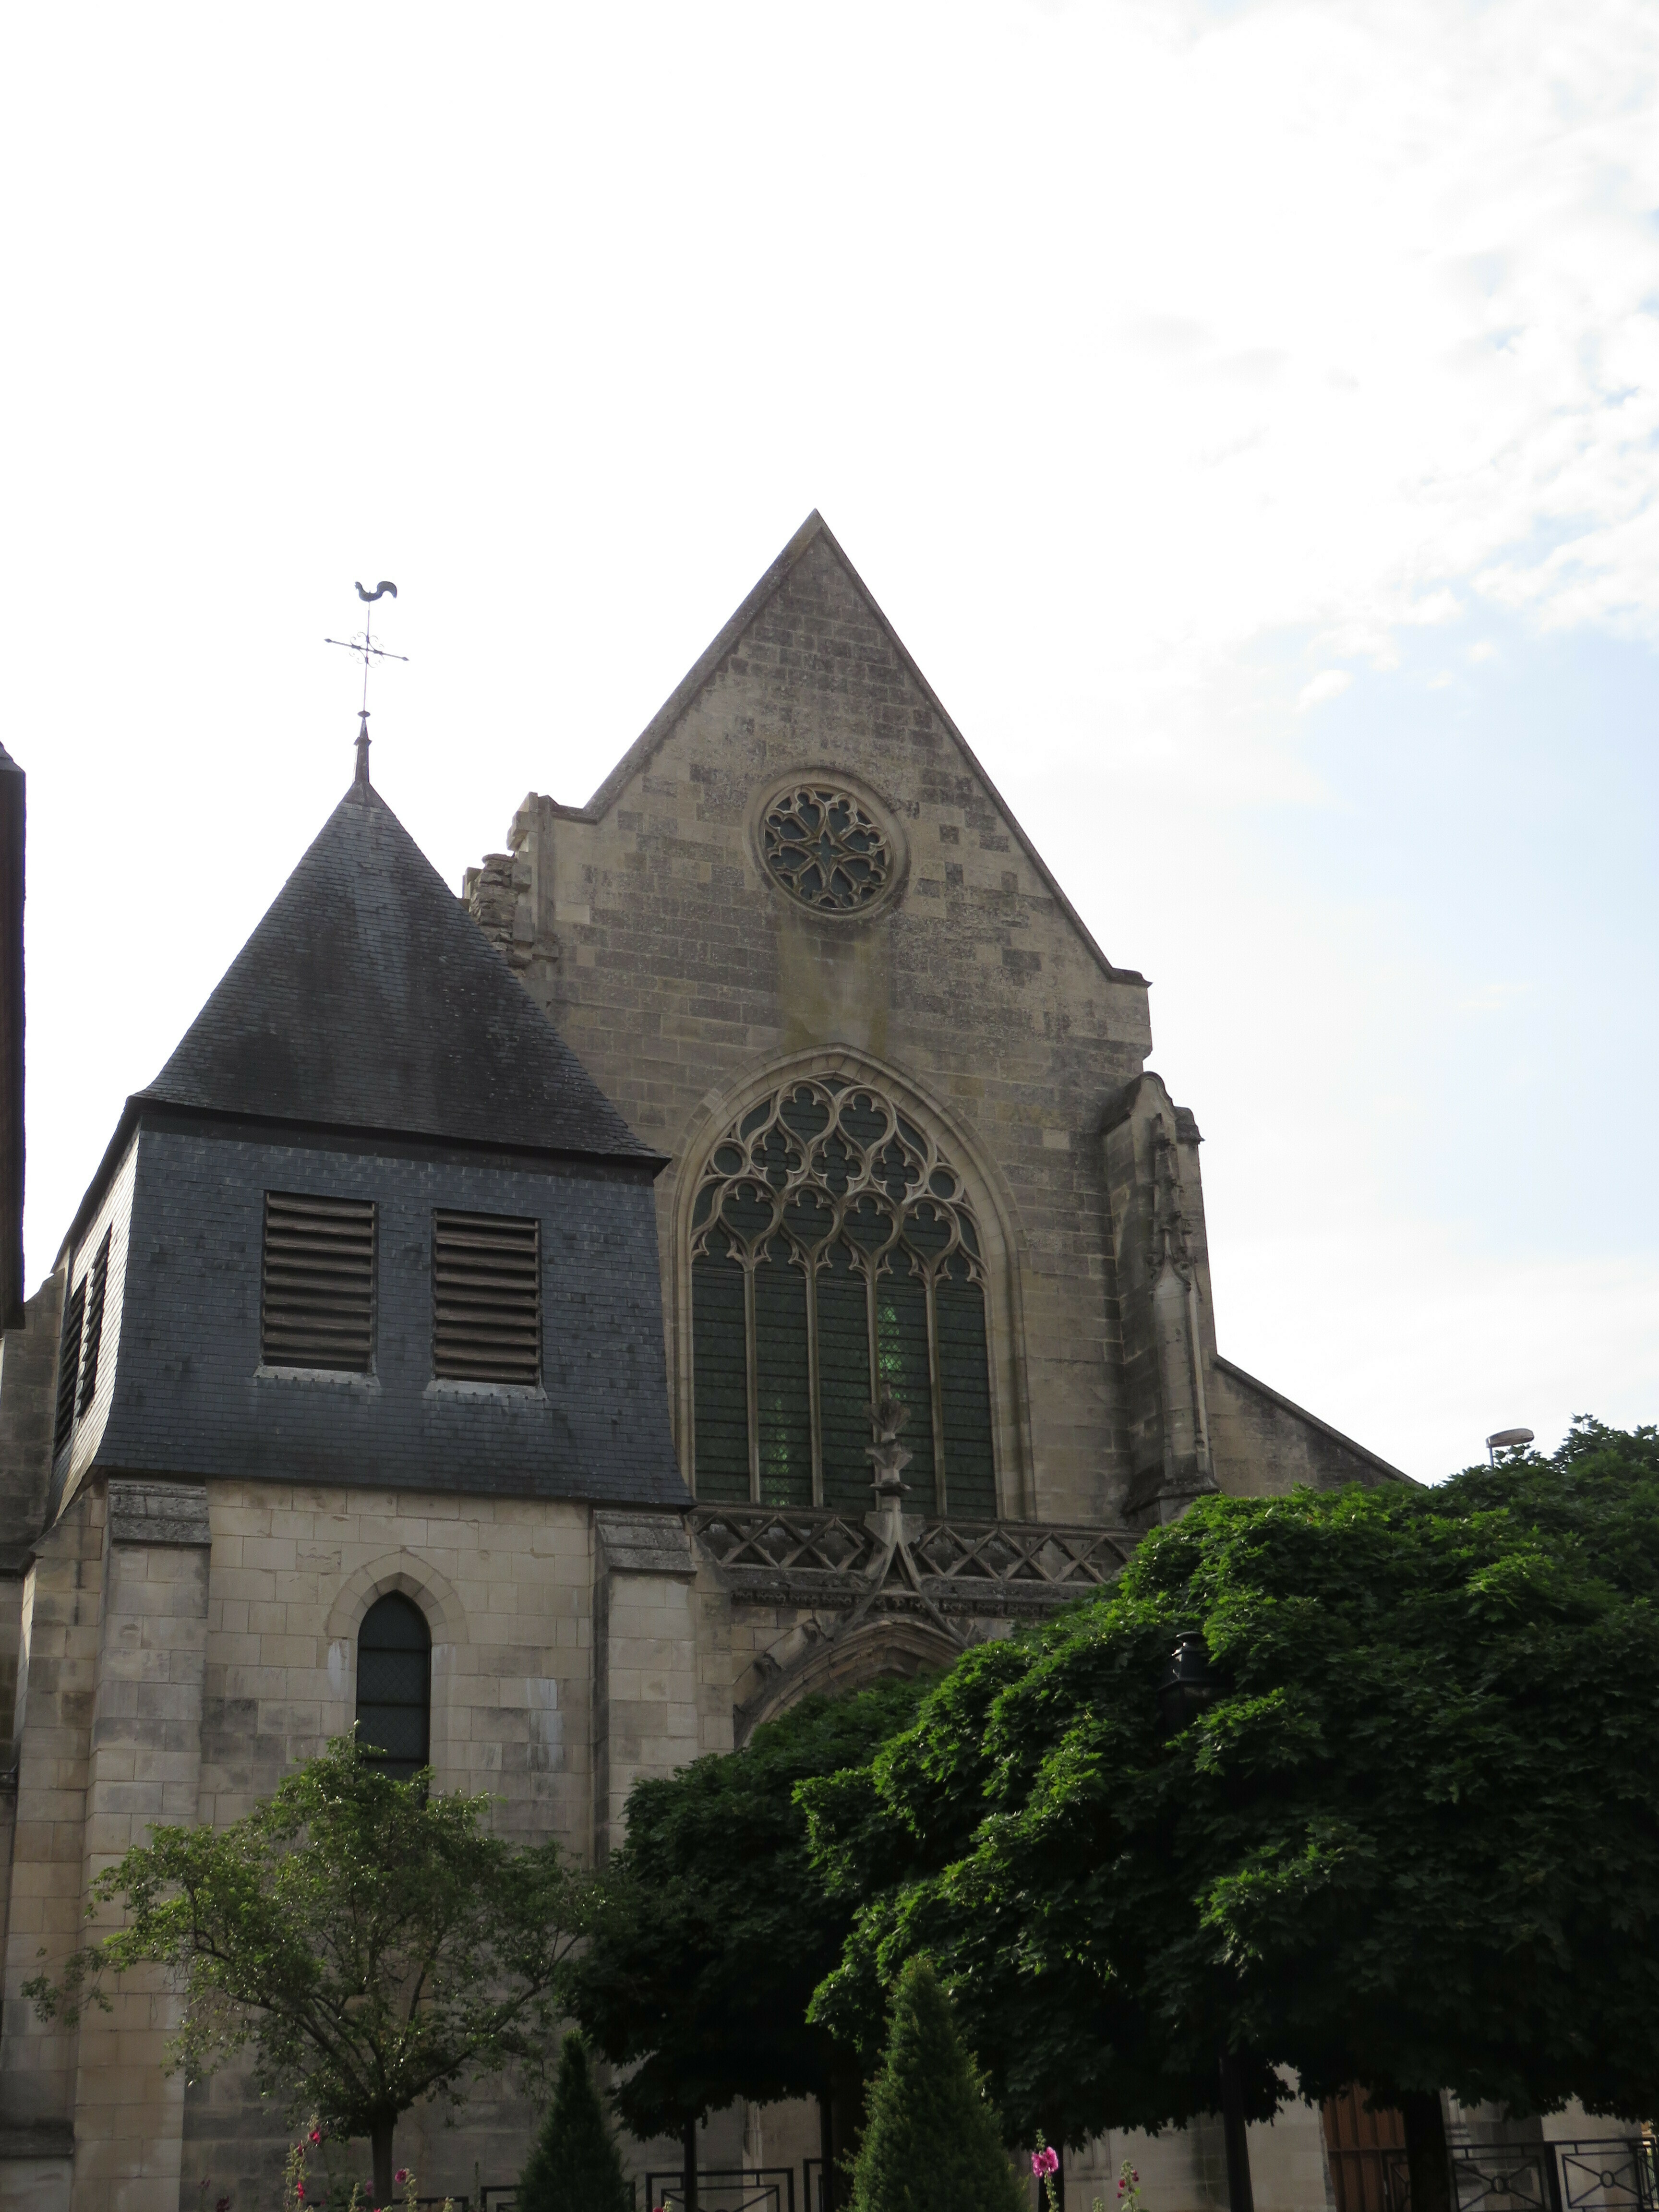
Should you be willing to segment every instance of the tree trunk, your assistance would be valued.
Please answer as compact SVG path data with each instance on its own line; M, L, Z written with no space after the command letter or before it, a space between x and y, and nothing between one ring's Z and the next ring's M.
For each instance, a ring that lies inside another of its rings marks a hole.
M866 2119L866 2086L857 2059L850 2051L836 2045L831 2056L831 2100L833 2148L839 2165L851 2165L858 2154ZM835 2187L837 2200L845 2196L850 2185L838 2172Z
M1231 2052L1223 2051L1219 2064L1222 2110L1228 2186L1231 2212L1254 2212L1252 2185L1249 2156L1247 2127L1237 2060ZM1421 2212L1414 2204L1412 2212Z
M1450 2163L1441 2097L1437 2091L1417 2091L1401 2094L1399 2103L1404 2119L1411 2198L1411 2212L1453 2212Z
M377 2206L391 2205L393 2198L393 2148L395 2118L375 2123L371 2130L374 2203Z
M822 2181L821 2208L815 2208L808 2202L804 2212L835 2212L835 2148L831 2086L826 2081L818 2095Z
M696 2122L694 2118L684 2122L682 2131L683 2178L683 2212L698 2212Z

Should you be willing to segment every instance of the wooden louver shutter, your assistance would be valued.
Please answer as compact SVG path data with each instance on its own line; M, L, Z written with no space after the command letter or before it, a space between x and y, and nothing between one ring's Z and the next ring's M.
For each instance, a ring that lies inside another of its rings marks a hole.
M374 1325L374 1205L370 1201L266 1192L261 1325L261 1358L265 1365L367 1373L372 1362Z
M67 1445L73 1428L86 1300L86 1281L83 1277L65 1309L61 1343L53 1440L54 1461Z
M83 1417L91 1405L96 1391L103 1316L112 1231L106 1229L90 1270L85 1316L77 1412Z
M534 1385L539 1382L541 1331L538 1222L535 1219L437 1211L434 1225L434 1372L436 1378Z

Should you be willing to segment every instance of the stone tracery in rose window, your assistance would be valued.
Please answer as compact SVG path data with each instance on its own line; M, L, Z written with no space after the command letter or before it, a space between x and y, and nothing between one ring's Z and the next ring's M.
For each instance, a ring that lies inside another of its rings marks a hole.
M763 851L767 867L783 888L812 908L830 913L855 913L871 905L886 887L892 876L893 857L889 840L869 810L845 789L815 783L799 785L778 795L766 810L762 826Z
M694 1196L691 1242L696 1473L698 1497L865 1510L871 1504L866 1405L884 1387L909 1406L912 1503L926 1510L994 1517L995 1510L983 1259L977 1227L960 1177L935 1140L874 1086L834 1077L796 1080L744 1113L714 1146Z

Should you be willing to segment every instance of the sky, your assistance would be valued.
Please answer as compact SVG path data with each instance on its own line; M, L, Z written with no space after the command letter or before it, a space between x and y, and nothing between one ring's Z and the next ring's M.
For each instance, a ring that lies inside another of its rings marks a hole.
M882 5L85 7L15 12L1 82L0 738L29 775L27 1279L44 1276L128 1093L149 1081L350 778L355 665L322 641L358 626L353 580L396 579L374 701L375 781L448 879L494 848L526 790L584 799L811 508L822 513L1111 958L1152 978L1153 1064L1199 1121L1221 1350L1409 1473L1432 1480L1477 1457L1490 1430L1659 1419L1659 1060L1653 859L1659 790L1659 10L1648 0L884 0Z

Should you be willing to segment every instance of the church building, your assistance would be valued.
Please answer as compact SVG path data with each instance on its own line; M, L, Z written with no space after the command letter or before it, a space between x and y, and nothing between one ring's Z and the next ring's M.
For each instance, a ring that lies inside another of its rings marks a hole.
M12 1712L10 1771L0 1789L0 2206L114 2212L273 2203L285 2133L237 2073L190 2087L162 2069L176 2001L137 1976L75 2033L39 2020L21 1986L84 1941L90 1884L155 1822L229 1822L354 1721L403 1765L495 1798L498 1832L599 1861L621 1837L632 1783L733 1745L799 1697L932 1668L1107 1582L1145 1531L1200 1496L1405 1478L1221 1355L1211 1292L1196 1121L1152 1070L1147 982L1097 945L823 523L812 516L585 806L531 793L458 897L372 787L363 738L355 780L157 1077L130 1097L46 1280L0 1344L0 1705ZM423 2196L511 2181L532 2118L504 2087L398 2130ZM780 2212L813 2212L817 2123L803 2106L714 2115L698 2147L709 2173L764 2172ZM1329 2188L1316 2115L1256 2135L1261 2212L1320 2212ZM1158 2212L1196 2212L1224 2200L1219 2123L1158 2145ZM640 2212L678 2181L678 2144L630 2146ZM1105 2145L1071 2176L1076 2208L1109 2191ZM906 1484L872 1494L872 1449Z

